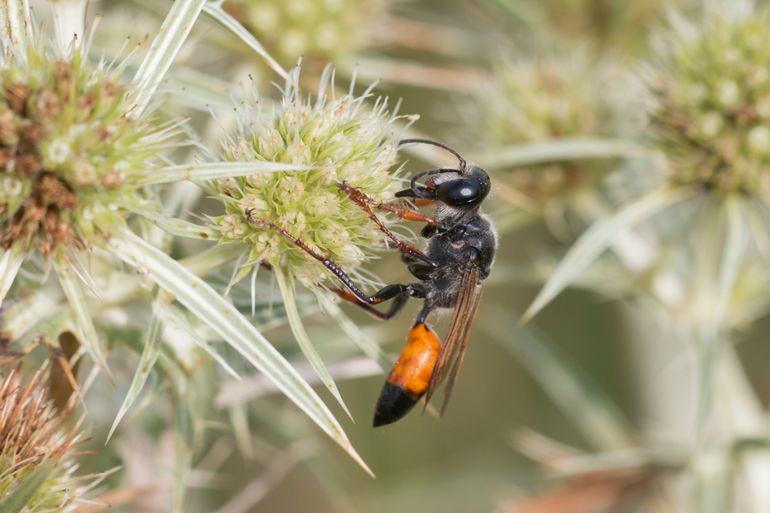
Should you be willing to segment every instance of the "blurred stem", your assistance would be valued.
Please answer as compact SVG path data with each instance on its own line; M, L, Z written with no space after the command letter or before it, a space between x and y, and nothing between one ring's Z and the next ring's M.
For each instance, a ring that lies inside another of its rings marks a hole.
M769 428L766 414L750 384L744 369L732 345L725 343L721 347L719 363L719 385L715 399L714 416L721 420L733 446L743 439L755 437L767 438L769 432ZM770 511L770 454L765 447L743 455L740 475L744 478L753 512L762 513Z

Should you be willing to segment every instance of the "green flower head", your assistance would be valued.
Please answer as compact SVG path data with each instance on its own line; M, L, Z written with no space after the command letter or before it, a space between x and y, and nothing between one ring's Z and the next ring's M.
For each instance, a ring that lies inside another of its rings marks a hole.
M492 149L522 144L566 138L595 137L608 134L617 108L607 94L597 94L601 83L609 74L606 67L593 62L585 52L564 53L553 51L533 58L521 58L503 62L496 68L493 81L482 99L487 139ZM540 204L566 196L580 186L591 186L603 176L604 168L584 162L569 161L564 163L546 164L510 170L506 175L508 182L518 190Z
M350 56L366 45L372 31L372 24L385 11L386 0L228 0L225 5L266 47L280 61L293 64L299 56L316 57L333 60Z
M393 124L395 117L388 109L386 99L378 98L371 107L366 101L371 95L369 91L358 97L350 93L334 97L331 70L324 73L316 100L303 100L297 88L298 68L288 81L281 107L266 117L257 104L256 111L246 113L239 129L224 145L224 158L230 161L265 161L307 166L309 171L271 173L217 181L218 197L224 203L226 214L213 219L223 242L243 242L250 246L250 264L263 262L285 270L307 284L319 284L331 276L320 264L286 237L254 221L267 221L300 239L323 257L332 259L348 270L353 270L372 257L374 250L382 246L382 235L366 213L339 189L342 183L358 188L377 202L388 202L403 185L395 166L397 154L397 131Z
M149 124L129 116L130 104L125 87L103 67L91 66L78 50L65 58L53 58L47 53L29 50L25 62L16 62L0 71L0 236L0 246L6 249L17 244L27 248L37 248L45 257L61 246L81 248L110 232L121 211L141 203L138 177L146 174L147 165L156 158L158 140Z
M680 184L699 184L710 189L757 194L770 200L770 60L770 27L767 14L756 14L750 17L728 17L711 15L697 27L681 20L677 29L667 40L661 52L659 65L649 84L654 101L650 113L656 141L671 162L671 181Z

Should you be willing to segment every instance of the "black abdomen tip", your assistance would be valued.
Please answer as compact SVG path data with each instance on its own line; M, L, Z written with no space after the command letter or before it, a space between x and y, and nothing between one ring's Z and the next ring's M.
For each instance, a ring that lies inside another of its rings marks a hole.
M399 420L405 416L419 400L420 396L413 394L400 386L392 384L386 381L376 404L374 417L373 426L377 427L389 424Z

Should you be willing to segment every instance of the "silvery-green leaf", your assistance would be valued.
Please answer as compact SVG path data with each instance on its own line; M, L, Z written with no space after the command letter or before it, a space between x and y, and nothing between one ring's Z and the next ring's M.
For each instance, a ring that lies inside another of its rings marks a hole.
M143 348L142 353L131 383L125 398L116 415L107 437L109 441L120 422L139 396L160 354L160 321L158 316L153 313L149 327L143 341Z
M241 456L247 459L253 458L254 454L254 448L251 439L251 433L248 418L247 404L241 403L232 405L228 409L229 416L238 449Z
M177 165L160 168L144 176L142 185L158 184L174 182L182 180L212 180L224 178L248 176L263 173L294 171L305 171L311 169L307 166L283 163L255 161L247 162L212 162L197 164Z
M38 490L45 482L51 472L50 468L46 466L40 466L22 480L10 493L0 500L0 510L4 513L20 513L25 510L29 502Z
M136 106L131 115L137 117L141 115L154 96L158 87L164 78L207 2L207 0L177 0L173 4L156 37L151 44L145 58L134 76L135 92L134 102Z
M69 305L74 315L75 328L79 339L99 368L109 376L111 375L106 361L105 352L98 337L84 292L77 277L73 275L71 264L65 260L54 258L53 263L60 285L67 299Z
M725 199L726 234L721 257L717 282L717 301L714 322L719 323L725 318L726 310L746 254L749 237L748 224L742 212L742 199L733 195L729 195Z
M255 374L238 380L223 381L216 397L216 406L222 408L227 408L248 402L266 395L279 392L274 383L260 374ZM328 365L329 372L336 380L349 380L374 376L383 372L379 364L367 357L357 357L335 362ZM293 365L300 375L309 383L313 384L320 383L320 379L314 369L305 361L292 361Z
M474 158L480 165L491 168L524 166L536 164L584 159L635 157L651 155L650 151L643 147L621 140L586 138L566 138L564 139L554 139L513 145L497 150L486 152Z
M694 191L690 189L658 189L631 202L609 217L599 220L586 230L570 248L550 276L522 318L523 323L529 320L566 288L622 233L661 211L694 195Z
M10 248L0 253L0 306L2 304L15 279L18 272L24 260L24 253L19 246L15 245Z
M338 324L345 333L359 348L364 354L376 362L383 371L387 371L393 364L393 360L384 353L379 345L345 314L338 304L326 294L319 292L316 295L322 307Z
M174 295L176 299L236 350L259 371L270 377L285 395L292 401L325 432L350 454L367 472L372 473L352 446L339 423L318 396L285 359L250 322L210 286L179 263L124 228L110 239L109 245L115 254L129 264L146 273L164 290Z
M245 250L243 244L235 243L217 245L194 255L192 255L180 261L185 268L196 275L204 275L223 266L238 258Z
M204 12L232 33L256 53L265 59L269 66L279 75L284 79L288 79L288 74L283 68L265 49L258 40L235 19L224 10L220 3L209 2L205 7Z
M303 353L325 386L335 398L347 414L352 417L334 381L306 331L295 300L294 289L295 285L292 279L284 274L280 269L274 267L273 272L280 290L290 327Z
M200 348L210 356L223 370L234 378L239 380L239 375L229 364L208 342L203 334L197 331L179 309L173 305L160 302L157 307L157 315L160 317L165 329L162 334L163 340L171 344L172 338L178 342L174 346L179 348L196 346ZM183 356L182 359L193 359L189 356Z
M732 495L732 484L734 480L734 466L726 447L712 447L697 452L694 456L694 460L692 464L693 484L693 503L691 511L695 513L720 513L731 511Z
M211 227L194 223L180 218L167 216L155 210L147 209L138 209L134 212L149 220L168 234L174 235L180 237L193 238L207 240L215 240L218 235Z

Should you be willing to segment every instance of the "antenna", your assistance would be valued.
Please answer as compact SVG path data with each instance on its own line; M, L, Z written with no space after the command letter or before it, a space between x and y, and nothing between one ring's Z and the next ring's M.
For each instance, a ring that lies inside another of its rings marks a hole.
M435 146L443 149L451 153L457 158L459 162L459 166L462 171L466 171L466 166L467 164L465 160L458 152L451 148L441 143L427 139L414 138L410 139L404 139L399 141L398 145L400 146L408 144L426 144Z

